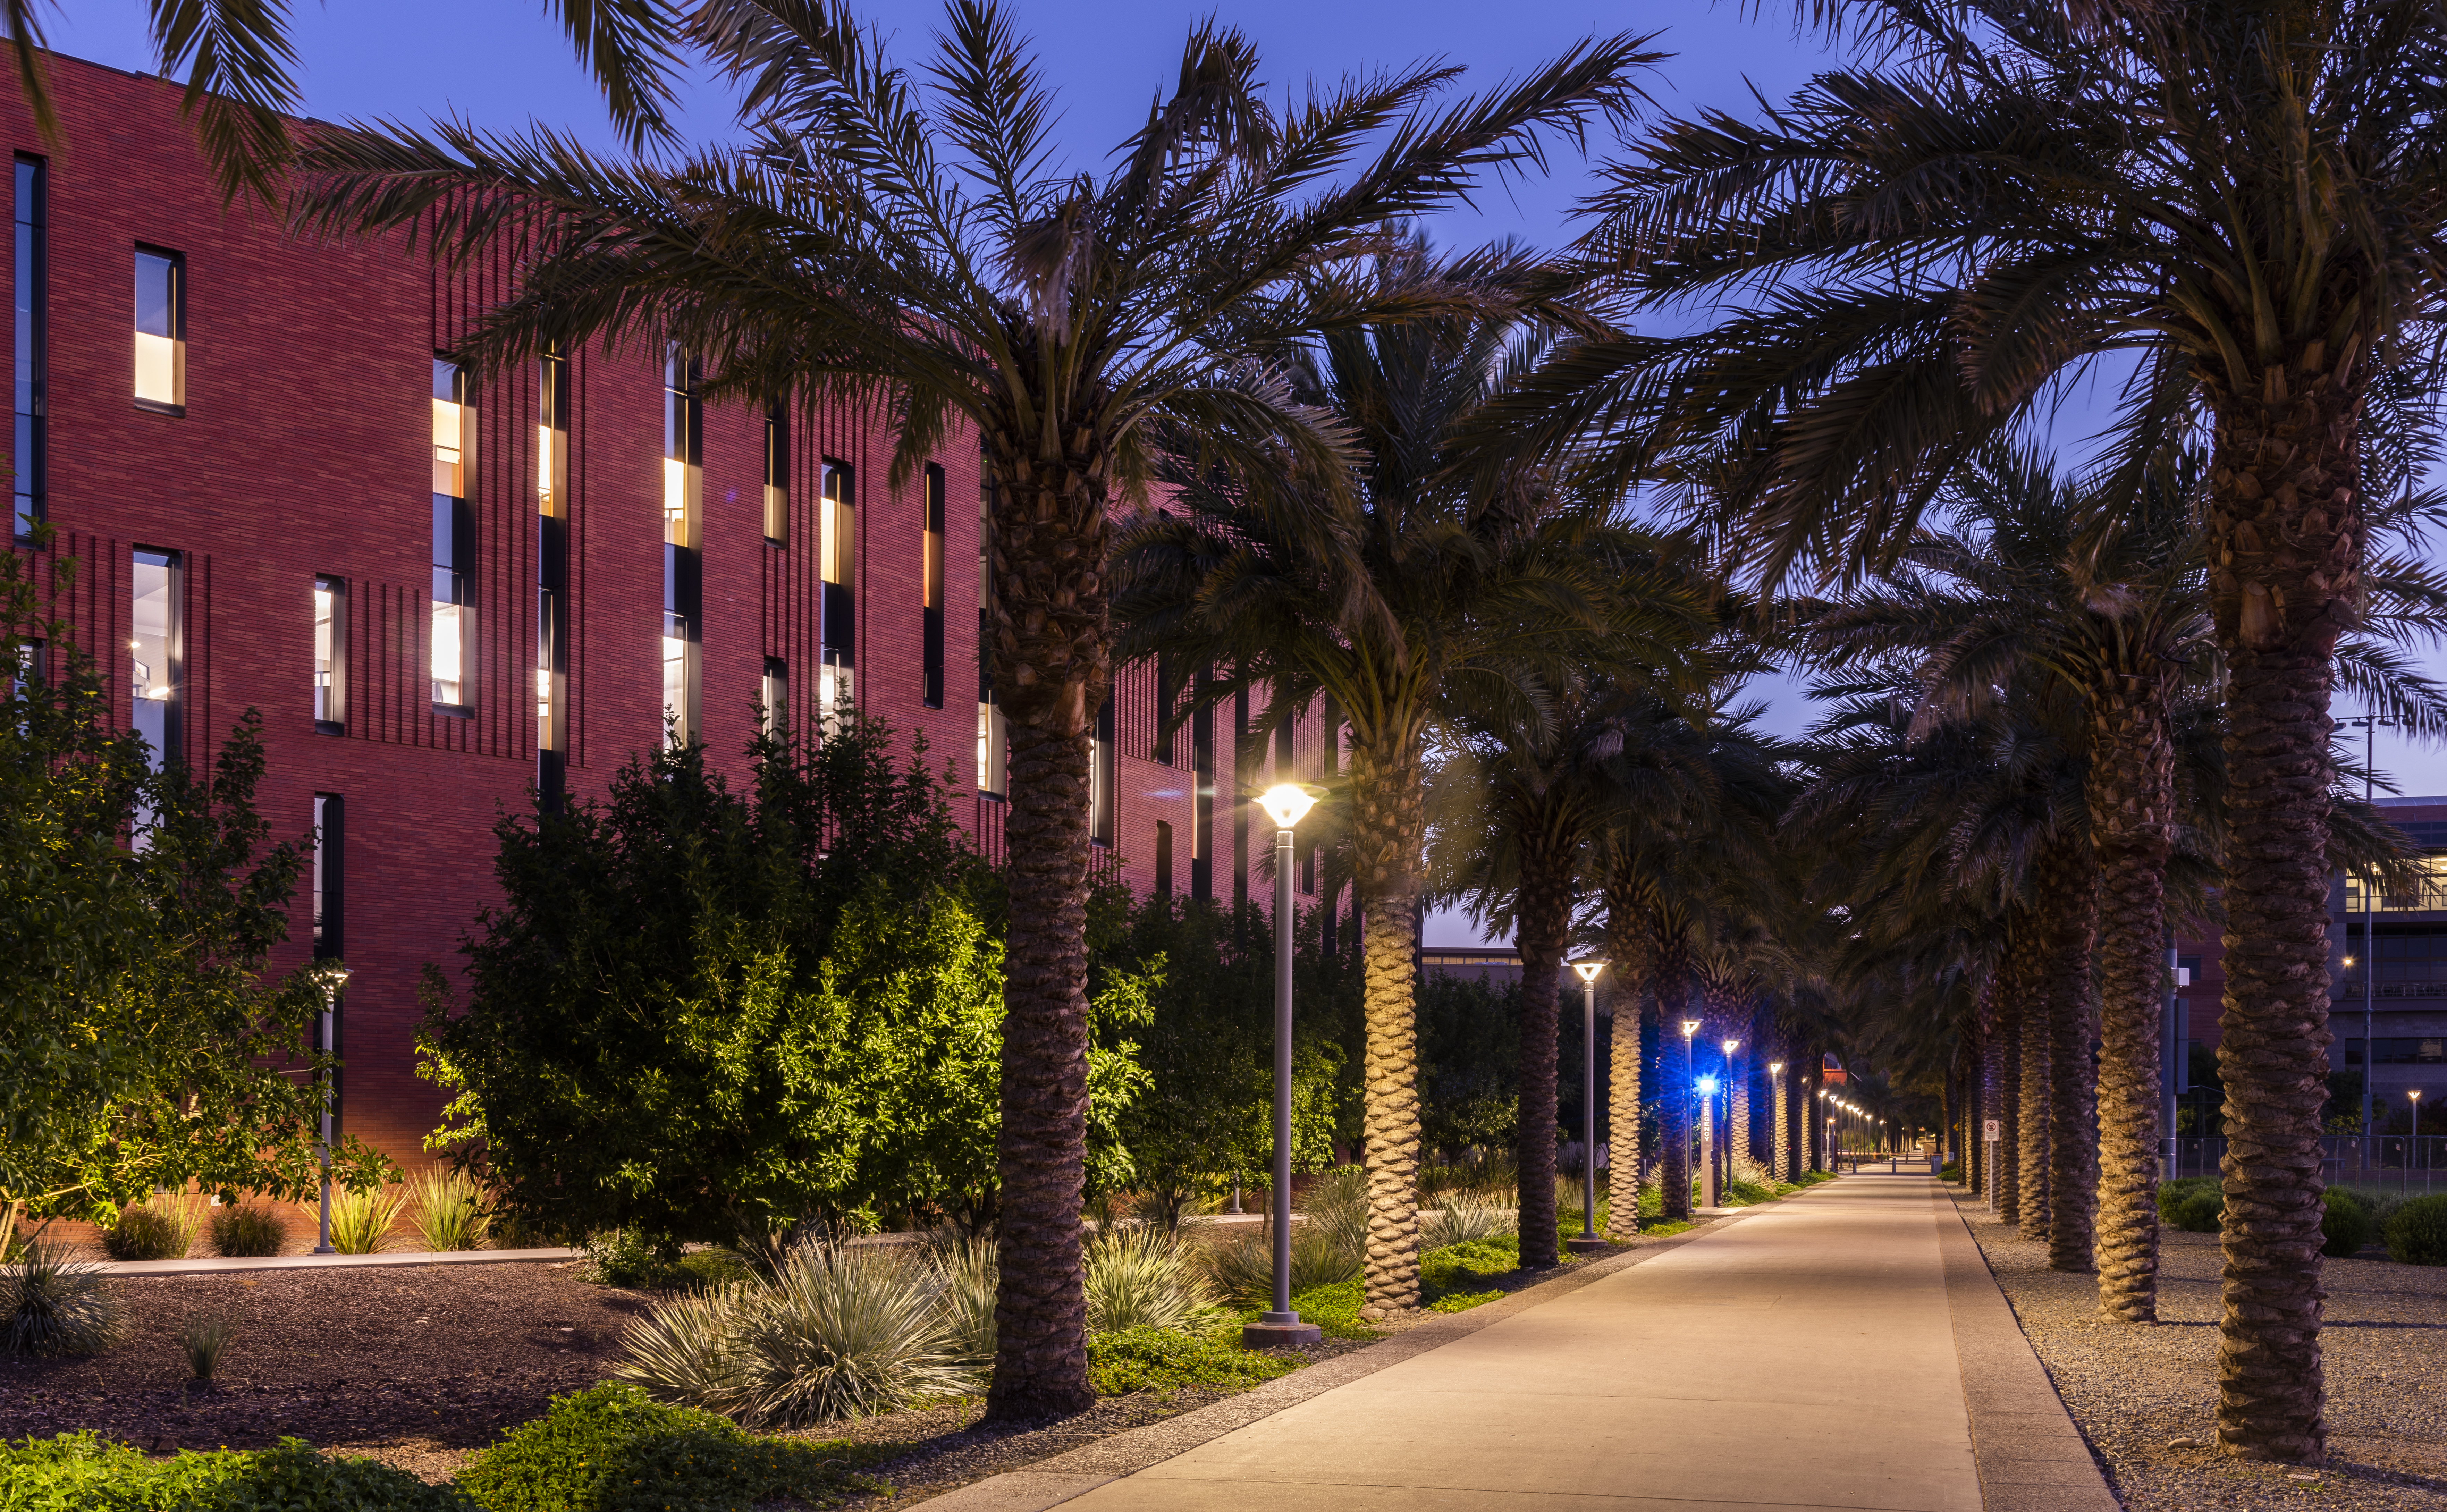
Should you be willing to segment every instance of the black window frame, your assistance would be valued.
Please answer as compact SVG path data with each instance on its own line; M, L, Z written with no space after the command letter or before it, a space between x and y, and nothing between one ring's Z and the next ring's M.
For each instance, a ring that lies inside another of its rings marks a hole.
M349 586L346 578L332 574L317 574L313 579L315 593L329 593L332 598L330 695L325 701L326 712L317 712L313 721L317 732L337 737L346 735L349 711L349 647L348 625Z
M187 411L184 359L189 338L189 278L186 255L183 252L140 241L132 246L131 274L136 256L153 256L166 260L170 266L169 308L173 354L172 387L177 398L169 403L134 396L131 371L131 398L136 410L181 419ZM131 307L131 341L137 331L134 311Z

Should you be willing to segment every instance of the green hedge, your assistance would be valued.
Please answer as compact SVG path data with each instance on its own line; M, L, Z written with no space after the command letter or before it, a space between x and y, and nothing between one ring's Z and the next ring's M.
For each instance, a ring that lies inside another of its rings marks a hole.
M428 1485L406 1472L362 1459L328 1459L295 1439L271 1450L186 1452L160 1461L85 1432L0 1446L0 1512L476 1512L475 1504L454 1488Z
M2427 1266L2447 1264L2447 1193L2415 1198L2402 1203L2387 1218L2382 1231L2389 1257L2400 1262Z
M546 1417L511 1429L463 1471L456 1484L488 1512L724 1512L789 1497L815 1507L834 1506L852 1493L884 1487L853 1471L894 1449L838 1443L809 1443L754 1438L728 1420L707 1412L655 1404L633 1386L608 1385L556 1398Z

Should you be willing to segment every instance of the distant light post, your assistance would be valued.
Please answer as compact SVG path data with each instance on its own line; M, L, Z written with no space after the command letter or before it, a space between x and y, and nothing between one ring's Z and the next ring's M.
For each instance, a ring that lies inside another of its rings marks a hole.
M1735 1053L1742 1041L1736 1038L1722 1040L1724 1075L1725 1121L1726 1132L1722 1143L1723 1184L1729 1186L1734 1177L1734 1157L1738 1142L1746 1142L1747 1129L1740 1130L1738 1137L1734 1123Z
M1771 1076L1774 1088L1774 1128L1771 1142L1772 1157L1775 1163L1775 1180L1779 1182L1790 1181L1788 1127L1789 1120L1787 1088L1781 1075L1785 1062L1771 1062Z
M1605 1247L1605 1241L1594 1231L1595 1184L1595 1135L1597 1083L1596 1079L1594 984L1605 964L1603 960L1584 960L1571 965L1584 983L1584 1225L1582 1233L1568 1241L1566 1246L1578 1251L1592 1251Z
M1299 784L1280 784L1261 793L1258 802L1278 826L1275 850L1277 880L1274 923L1276 945L1276 1016L1273 1192L1273 1309L1243 1329L1243 1346L1261 1348L1320 1343L1321 1329L1302 1322L1290 1304L1292 1101L1294 933L1293 920L1294 824L1314 805L1314 795Z
M1692 1141L1697 1131L1692 1127L1690 1116L1696 1094L1697 1079L1694 1036L1703 1021L1695 1019L1684 1019L1680 1024L1685 1042L1684 1080L1686 1085L1686 1128L1681 1140L1682 1151L1686 1162L1690 1160ZM1677 1198L1678 1202L1687 1200L1685 1194Z
M1701 1208L1713 1210L1720 1205L1713 1146L1713 1118L1717 1079L1710 1077L1697 1078L1695 1089L1699 1095L1700 1119L1699 1131L1702 1176Z
M2419 1107L2421 1091L2419 1087L2407 1090L2411 1108L2411 1141L2406 1167L2409 1172L2414 1162L2419 1159Z
M327 1065L321 1068L321 1102L319 1135L321 1175L317 1243L313 1255L336 1254L331 1240L332 1204L331 1155L334 1127L334 1093L331 1068ZM334 1044L335 998L351 975L348 968L334 964L319 973L324 992L324 1008L320 1023L320 1048L326 1057L332 1055Z

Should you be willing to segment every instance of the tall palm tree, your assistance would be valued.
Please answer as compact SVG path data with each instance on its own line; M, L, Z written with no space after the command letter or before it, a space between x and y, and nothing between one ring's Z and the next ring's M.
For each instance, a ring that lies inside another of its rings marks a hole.
M1255 465L1295 464L1324 482L1315 509L1283 524L1338 547L1349 443L1328 418L1293 399L1265 359L1318 330L1481 309L1484 289L1420 278L1394 287L1351 273L1387 244L1386 223L1445 203L1479 172L1537 158L1545 139L1629 103L1629 76L1647 57L1628 36L1581 44L1511 87L1433 107L1456 70L1424 66L1349 83L1276 115L1260 97L1255 48L1239 32L1202 24L1187 36L1173 94L1158 102L1103 176L1063 168L1052 140L1056 103L995 0L952 0L933 61L913 76L844 8L818 0L706 0L692 18L692 36L740 86L748 142L671 166L607 164L548 132L503 140L465 128L331 132L307 152L299 220L333 232L411 228L446 258L515 245L524 276L514 296L482 320L463 355L486 365L587 341L694 353L709 370L708 393L825 397L885 407L898 431L895 475L907 475L962 422L979 433L991 500L986 656L1009 722L1009 914L1002 1095L999 1349L987 1410L996 1419L1041 1417L1089 1405L1079 1214L1085 1145L1085 957L1091 730L1110 681L1110 510L1148 478L1156 431L1195 436L1210 457Z
M1525 331L1505 312L1335 331L1297 356L1293 390L1347 435L1355 464L1329 477L1319 468L1208 465L1186 446L1177 449L1169 502L1130 525L1121 553L1123 651L1186 668L1216 666L1205 698L1262 690L1272 722L1326 698L1347 726L1350 762L1338 817L1365 916L1365 1142L1371 1211L1364 1312L1375 1317L1418 1305L1415 1172L1418 1136L1412 935L1427 826L1427 748L1452 707L1516 689L1522 668L1563 672L1558 657L1618 633L1625 595L1603 519L1551 491L1534 455L1510 455L1488 477L1453 441L1462 424L1518 369ZM1508 250L1441 264L1418 241L1386 254L1372 272L1376 301L1397 307L1415 290L1482 286L1497 296L1535 282L1535 266ZM1687 595L1660 587L1646 593L1653 608ZM1686 601L1667 614L1689 618L1702 606ZM1306 528L1319 515L1335 521L1331 532Z
M1637 412L1627 467L1653 464L1658 419L1674 469L1747 544L1771 580L1796 564L1844 574L1892 561L1954 464L2042 409L2062 382L2112 353L2130 366L2121 424L2135 437L2197 430L2210 445L2208 542L2213 625L2229 673L2229 812L2243 867L2225 893L2231 933L2220 1052L2229 1108L2218 1444L2239 1457L2321 1461L2319 1111L2324 1095L2330 692L2334 650L2361 595L2369 456L2390 443L2369 413L2391 379L2436 363L2447 307L2447 195L2437 168L2447 136L2434 84L2447 69L2447 12L2393 0L2313 0L2266 5L2015 0L1963 7L1861 0L1812 7L1827 24L1867 38L1869 66L1826 73L1757 124L1722 116L1666 124L1615 178L1592 259L1630 276L1642 302L1732 302L1728 317L1694 337L1596 343L1552 376L1584 399L1577 415L1525 388L1524 407L1566 429Z

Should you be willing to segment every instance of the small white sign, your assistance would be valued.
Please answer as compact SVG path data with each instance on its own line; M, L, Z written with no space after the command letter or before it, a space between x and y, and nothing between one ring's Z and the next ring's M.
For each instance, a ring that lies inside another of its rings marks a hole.
M1993 1143L2000 1141L2001 1137L2000 1120L1991 1119L1983 1121L1983 1137L1986 1142Z

